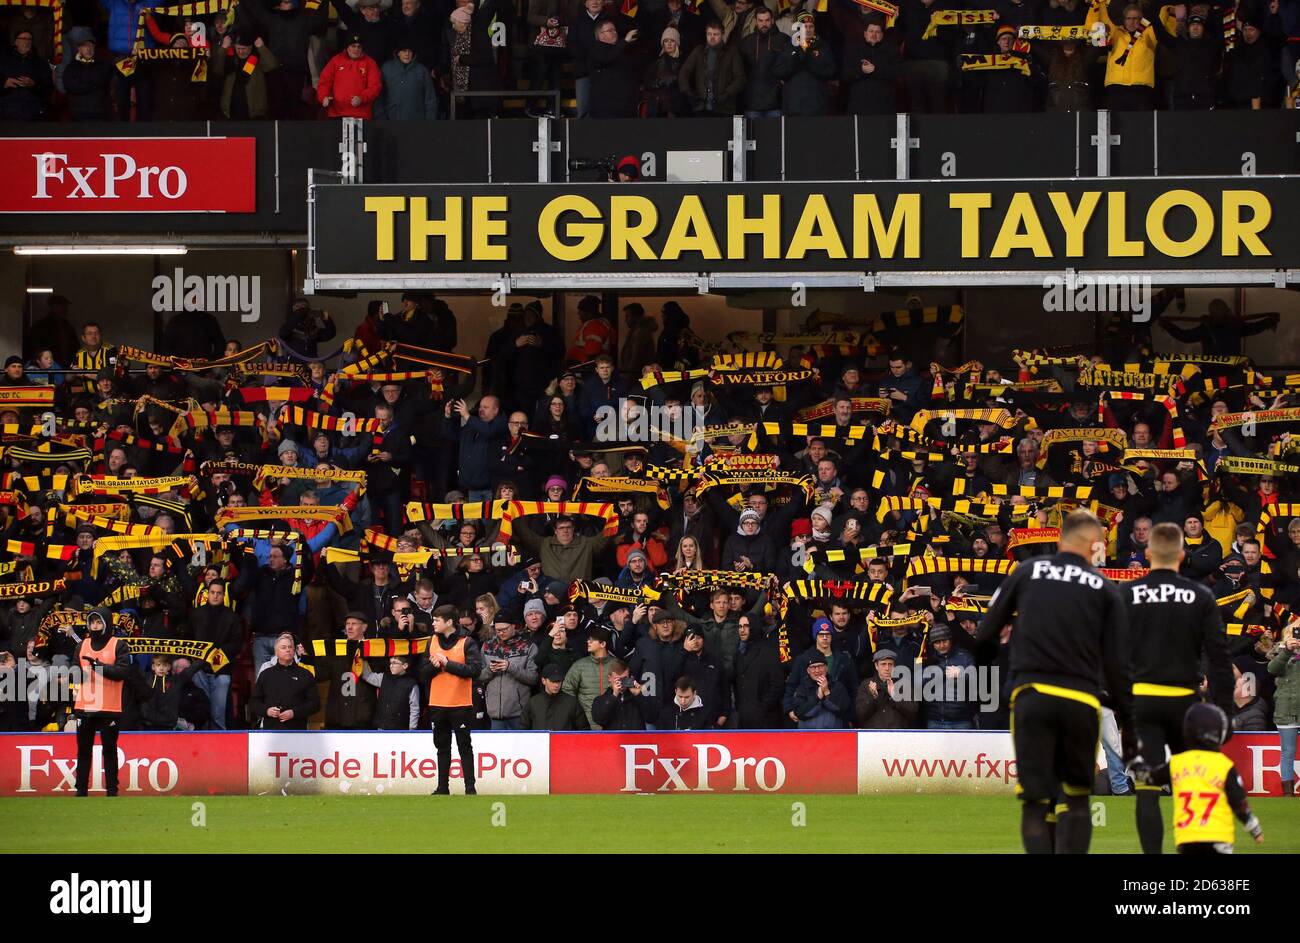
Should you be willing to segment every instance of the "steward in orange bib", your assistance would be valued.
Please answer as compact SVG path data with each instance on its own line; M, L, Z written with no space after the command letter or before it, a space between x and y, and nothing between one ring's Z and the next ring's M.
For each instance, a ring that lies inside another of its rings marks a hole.
M76 795L84 797L88 792L92 769L93 749L96 732L100 733L104 771L104 784L108 797L117 795L119 778L117 744L124 699L127 695L128 680L133 672L132 658L124 641L114 637L111 617L105 610L93 609L87 617L88 636L81 642L78 655L78 665L83 673L74 704L74 712L79 715L77 734L78 752L75 783Z
M438 767L438 784L434 795L450 794L451 739L454 731L467 796L476 794L474 761L471 737L471 725L474 719L474 681L485 665L478 645L469 635L459 631L457 624L458 613L455 607L445 604L434 609L432 619L434 633L421 668L421 679L429 684L429 707Z
M1221 708L1207 703L1197 703L1188 708L1183 721L1183 738L1189 749L1172 756L1168 763L1149 771L1135 770L1135 777L1154 786L1170 785L1174 801L1175 846L1179 854L1232 854L1235 835L1234 814L1258 844L1263 842L1262 825L1250 809L1245 790L1232 761L1220 752L1230 726L1227 716Z

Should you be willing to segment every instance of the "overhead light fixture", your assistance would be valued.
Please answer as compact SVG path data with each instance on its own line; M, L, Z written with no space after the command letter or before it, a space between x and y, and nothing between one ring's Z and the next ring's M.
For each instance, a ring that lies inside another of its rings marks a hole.
M127 255L185 255L188 251L187 247L182 245L48 245L18 246L14 247L14 254L22 256L69 255L120 256Z
M27 287L25 291L29 294L52 294L54 290L52 287Z

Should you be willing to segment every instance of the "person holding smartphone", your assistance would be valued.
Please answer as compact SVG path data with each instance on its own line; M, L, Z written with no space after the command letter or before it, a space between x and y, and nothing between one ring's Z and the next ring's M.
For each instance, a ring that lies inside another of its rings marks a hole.
M612 659L610 665L610 680L608 689L594 700L591 713L593 724L604 730L645 730L657 720L660 710L660 701L648 694L641 683L631 675L628 664L620 659Z

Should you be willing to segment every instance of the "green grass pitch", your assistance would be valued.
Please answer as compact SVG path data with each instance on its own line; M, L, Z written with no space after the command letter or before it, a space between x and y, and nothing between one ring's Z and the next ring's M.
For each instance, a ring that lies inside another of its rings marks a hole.
M629 795L625 796L329 797L121 797L0 799L0 852L11 854L52 853L228 853L465 852L538 853L611 851L719 853L1020 853L1019 807L1011 797L925 796ZM1251 803L1265 828L1265 844L1257 848L1238 826L1237 853L1300 854L1300 799L1257 799ZM1133 799L1094 797L1093 853L1138 853ZM1166 852L1174 851L1166 801ZM197 826L194 804L199 802L206 825Z

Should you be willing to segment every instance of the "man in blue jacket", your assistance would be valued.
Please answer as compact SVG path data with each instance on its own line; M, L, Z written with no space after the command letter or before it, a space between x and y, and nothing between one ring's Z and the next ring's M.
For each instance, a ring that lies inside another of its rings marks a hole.
M501 442L507 434L507 423L500 413L500 403L496 397L488 395L480 398L477 407L477 415L472 416L465 401L461 398L448 403L444 408L444 415L450 419L453 409L460 414L461 423L458 431L451 422L443 426L444 437L459 442L459 485L466 492L469 503L491 500L491 466Z
M134 48L141 12L154 7L156 3L137 0L99 0L101 7L109 14L108 45L115 62L130 56ZM118 120L126 121L130 119L131 93L134 88L136 95L137 121L149 121L152 117L152 86L147 71L138 69L129 76L122 76L118 71L114 78L114 99ZM143 35L146 47L156 46L146 28Z

